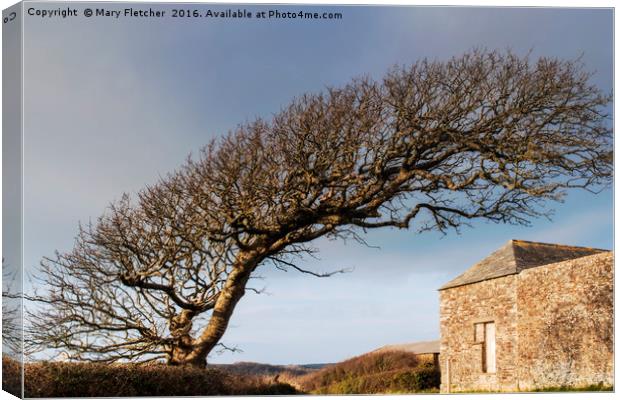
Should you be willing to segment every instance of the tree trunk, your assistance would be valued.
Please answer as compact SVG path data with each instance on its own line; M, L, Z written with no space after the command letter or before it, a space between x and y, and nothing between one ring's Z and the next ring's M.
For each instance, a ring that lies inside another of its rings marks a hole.
M188 364L200 366L206 366L206 359L208 355L219 342L225 332L235 307L245 293L245 287L252 272L258 263L258 256L254 253L240 255L237 263L228 277L226 282L217 299L207 326L198 338L192 342L192 351L184 355L184 364Z
M187 346L179 345L173 347L169 356L167 364L171 366L190 366L200 368L205 368L207 364L206 361L206 357L200 358L191 357L192 351L194 351L194 346Z
M194 341L190 334L192 326L192 319L195 315L195 313L189 310L183 310L181 313L171 318L169 327L171 334L175 339L175 343L170 350L168 358L168 365L190 365L198 367L206 367L206 359L192 359L189 357L194 349Z

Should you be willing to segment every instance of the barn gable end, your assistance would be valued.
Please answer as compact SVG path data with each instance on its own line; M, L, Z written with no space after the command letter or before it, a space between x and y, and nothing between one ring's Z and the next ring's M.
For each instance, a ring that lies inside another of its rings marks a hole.
M592 384L613 385L613 253L601 249L556 245L513 240L456 278L440 288L440 309L442 392L477 391L518 391L565 386L586 386Z

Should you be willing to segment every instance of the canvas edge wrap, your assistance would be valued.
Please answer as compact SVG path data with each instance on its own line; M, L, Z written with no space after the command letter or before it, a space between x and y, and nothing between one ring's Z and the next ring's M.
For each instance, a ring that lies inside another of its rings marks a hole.
M2 50L3 54L2 73L3 86L2 93L3 103L2 112L2 167L3 171L2 188L3 237L2 241L3 253L3 322L8 315L15 319L12 325L16 329L10 333L13 340L10 346L7 330L3 329L3 372L13 375L15 370L6 370L4 363L4 357L13 357L19 363L18 376L3 376L2 389L18 397L24 397L23 342L23 275L23 94L23 4L21 2L3 10Z

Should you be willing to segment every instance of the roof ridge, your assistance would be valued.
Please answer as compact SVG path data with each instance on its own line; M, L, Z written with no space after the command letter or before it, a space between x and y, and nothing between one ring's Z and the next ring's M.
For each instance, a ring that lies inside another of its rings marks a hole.
M519 242L519 240L517 239L511 239L509 242L511 249L512 257L514 261L515 267L515 272L517 273L521 272L519 270L519 266L516 250L515 242Z
M544 242L534 241L519 239L511 239L510 242L518 242L534 244L541 245L557 247L566 248L571 248L588 249L604 251L612 251L607 249L586 246L569 245L563 244Z
M508 242L466 270L455 278L440 287L441 290L514 274L519 274L522 270L528 269L595 254L608 252L611 250L599 249L590 247L566 245L538 242L515 239L510 239Z

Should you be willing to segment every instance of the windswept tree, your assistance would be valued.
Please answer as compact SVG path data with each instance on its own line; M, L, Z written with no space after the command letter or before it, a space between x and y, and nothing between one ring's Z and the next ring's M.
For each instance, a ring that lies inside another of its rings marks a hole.
M30 344L61 350L71 359L101 361L124 359L145 360L164 356L170 364L205 365L207 356L219 343L237 304L248 289L248 282L261 264L328 277L300 267L297 260L312 251L311 242L321 237L362 239L366 229L386 227L447 231L475 219L526 225L531 219L548 213L547 203L561 200L567 188L602 189L612 177L612 135L606 109L612 97L593 85L581 62L542 58L535 61L509 53L474 51L446 62L421 61L408 68L396 67L380 81L360 78L341 88L330 88L321 93L303 95L268 120L257 120L242 126L203 149L200 154L155 185L141 191L134 202L127 197L110 207L96 223L81 228L73 250L45 260L41 276L48 291L31 299L44 303L30 315Z

